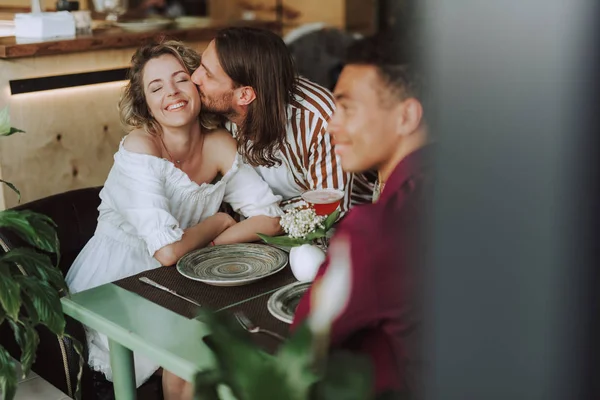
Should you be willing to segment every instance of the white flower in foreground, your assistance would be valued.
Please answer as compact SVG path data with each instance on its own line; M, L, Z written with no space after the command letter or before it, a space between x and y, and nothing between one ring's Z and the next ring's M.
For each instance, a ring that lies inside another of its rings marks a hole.
M294 209L287 212L281 217L280 224L289 237L294 238L300 238L304 239L310 233L314 231L318 228L323 228L323 222L325 218L321 216L317 216L315 210L311 208L305 209Z
M313 285L313 292L311 300L311 311L308 317L308 322L310 329L314 332L325 332L329 330L333 322L343 311L349 300L352 282L351 275L351 264L350 241L346 236L338 236L330 245L328 249L328 253L330 257L330 262L327 271L320 280Z

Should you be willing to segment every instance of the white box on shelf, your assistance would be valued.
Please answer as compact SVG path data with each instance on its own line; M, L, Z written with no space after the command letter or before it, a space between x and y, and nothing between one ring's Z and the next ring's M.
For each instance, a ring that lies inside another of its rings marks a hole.
M75 36L76 32L75 22L73 16L68 11L62 11L58 12L28 13L19 13L14 16L15 28L15 36L19 38L41 38L64 37Z

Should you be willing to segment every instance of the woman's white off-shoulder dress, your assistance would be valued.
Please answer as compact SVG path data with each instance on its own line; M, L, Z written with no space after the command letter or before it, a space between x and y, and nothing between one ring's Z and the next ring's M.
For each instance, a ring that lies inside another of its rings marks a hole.
M181 239L184 230L215 214L223 201L229 203L233 209L248 218L256 215L278 216L282 214L278 204L281 198L274 195L269 187L252 168L244 164L238 155L229 171L216 183L198 185L172 163L162 158L131 152L125 149L122 141L114 158L114 164L100 194L99 218L95 233L75 260L66 277L69 288L74 293L159 267L160 263L152 256L157 250ZM88 328L89 365L95 370L102 372L112 381L107 337ZM136 383L138 387L151 376L158 366L143 357L135 355Z

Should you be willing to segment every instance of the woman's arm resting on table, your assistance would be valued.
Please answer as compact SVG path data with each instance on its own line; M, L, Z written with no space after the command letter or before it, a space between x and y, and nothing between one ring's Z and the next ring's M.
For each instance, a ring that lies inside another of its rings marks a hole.
M279 218L283 213L278 205L282 197L274 195L268 185L253 168L244 163L240 156L238 159L236 142L229 133L223 132L218 135L214 134L214 138L219 140L219 145L211 154L218 155L221 165L221 171L225 177L231 168L235 169L234 173L230 175L226 185L223 201L231 205L234 211L244 216L246 219L229 228L215 239L215 244L224 244L259 241L258 232L271 236L280 234Z
M235 224L235 222L232 217L224 213L217 213L194 226L184 230L183 237L178 241L161 248L154 253L154 258L158 260L162 265L167 266L175 264L179 259L188 252L198 248L206 246L208 244L222 233Z
M242 221L234 225L223 232L214 240L214 244L226 244L258 241L260 238L256 235L259 233L271 236L275 236L282 233L278 217L276 218L260 215L258 215Z

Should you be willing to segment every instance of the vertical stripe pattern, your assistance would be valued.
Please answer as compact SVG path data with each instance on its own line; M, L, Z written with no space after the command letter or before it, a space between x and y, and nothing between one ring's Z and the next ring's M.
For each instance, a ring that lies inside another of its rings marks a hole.
M345 195L341 205L342 215L346 213L352 205L371 202L373 186L366 177L361 174L352 174L343 172L339 158L334 152L332 138L327 130L329 121L335 109L335 104L333 96L328 90L303 78L300 78L293 99L287 108L288 122L286 134L287 139L282 150L283 160L290 167L294 180L302 190L325 188L343 190ZM297 207L305 204L301 198L299 193L297 197L286 200L281 205L284 210ZM227 124L226 128L235 133L232 124Z
M341 205L342 214L348 211L351 205L370 202L373 188L361 174L353 175L343 171L339 158L334 152L332 138L327 131L329 121L335 109L335 103L332 95L327 89L300 77L294 99L288 107L289 119L287 132L288 138L286 149L284 155L294 167L293 173L296 181L304 189L331 188L345 191L345 195ZM299 199L289 199L286 205L293 207L304 203Z

